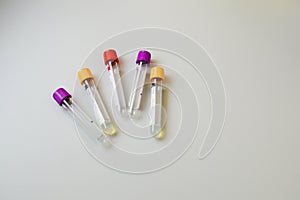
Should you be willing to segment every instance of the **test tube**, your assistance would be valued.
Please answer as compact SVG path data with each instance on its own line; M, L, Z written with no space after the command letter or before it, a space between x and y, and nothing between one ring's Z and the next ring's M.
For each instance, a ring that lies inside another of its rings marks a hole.
M150 52L142 50L138 52L138 55L136 61L136 68L135 75L132 88L129 102L128 106L128 110L129 116L133 116L132 117L136 116L137 112L140 108L140 105L143 91L143 87L144 85L147 72L147 67L149 66L150 62L151 56Z
M116 51L112 49L103 52L104 61L107 71L108 71L110 80L112 84L114 94L114 98L118 112L122 115L120 116L125 116L126 114L126 102L122 84L120 74L118 63L119 63L119 59L118 59Z
M96 120L96 122L101 128L106 135L113 135L117 133L117 131L112 122L110 118L98 91L94 82L94 77L91 72L88 68L83 68L78 71L78 77L80 81L88 95L90 100L93 107L94 113Z
M105 142L107 138L103 135L101 130L94 122L78 105L72 98L71 94L70 94L63 88L58 88L58 89L54 91L53 95L52 95L55 101L66 110L73 114L75 118L76 116L77 121L81 123L82 127L86 129L86 133L93 139L95 138L99 141ZM93 131L94 135L89 134Z
M151 89L151 102L150 111L151 121L151 125L150 130L151 128L151 134L155 135L156 138L160 139L164 137L164 133L162 129L162 92L163 88L162 87L162 83L165 77L164 74L164 69L158 66L152 68L150 73Z

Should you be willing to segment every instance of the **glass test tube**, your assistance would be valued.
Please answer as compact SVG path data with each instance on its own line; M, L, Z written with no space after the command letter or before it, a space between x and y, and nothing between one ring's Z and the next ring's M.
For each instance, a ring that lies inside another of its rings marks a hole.
M54 100L61 106L74 115L74 116L81 124L83 129L84 127L86 132L92 139L96 139L99 141L103 142L107 140L107 138L103 135L102 131L93 121L76 103L72 98L72 96L63 88L58 88L58 89L54 91L53 96ZM93 135L88 134L91 132L95 134Z
M160 139L164 137L164 133L162 129L162 92L163 88L162 87L162 83L165 77L164 76L164 69L162 68L157 66L152 68L150 73L151 89L151 102L150 111L151 121L151 125L150 130L151 128L151 134L155 135L156 138Z
M126 114L126 102L122 84L120 75L119 66L118 67L119 60L117 56L116 51L112 49L108 50L103 53L104 61L107 71L108 71L110 80L112 84L114 93L114 97L117 109L121 115L121 116L125 116Z
M94 82L94 77L91 72L88 68L84 68L78 71L78 77L80 81L80 82L84 87L91 101L92 107L93 105L94 114L96 119L96 123L100 126L104 133L108 135L113 135L117 133L117 131L112 122L110 118L98 91Z
M149 66L150 62L151 56L150 52L146 51L139 51L136 61L136 68L134 80L129 102L128 107L129 105L128 112L130 116L136 116L137 112L140 108L140 105L143 91L143 87L144 85L147 72L147 67Z

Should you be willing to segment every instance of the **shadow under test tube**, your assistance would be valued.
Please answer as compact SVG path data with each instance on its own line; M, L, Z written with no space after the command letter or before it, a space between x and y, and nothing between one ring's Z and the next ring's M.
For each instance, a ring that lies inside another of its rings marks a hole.
M118 112L122 115L120 116L126 116L126 102L123 88L120 75L120 70L118 65L119 61L116 51L112 49L106 51L105 50L103 54L104 60L104 62L106 66L107 72L108 70L110 80L112 84L114 94L114 98Z
M102 131L93 121L76 103L72 98L71 94L70 94L63 88L58 88L58 89L54 91L53 96L54 100L61 106L66 110L73 114L74 117L81 123L81 127L85 129L86 134L92 139L94 140L95 139L101 142L106 142L108 138L104 135Z
M151 124L151 134L155 135L156 138L161 139L165 136L162 125L162 89L163 91L162 83L165 77L164 74L164 69L160 67L157 66L152 68L150 73L151 89L151 104L150 108Z
M117 133L117 131L112 122L110 118L98 91L94 82L94 77L91 72L88 68L84 68L78 71L78 77L80 81L88 95L90 100L93 107L94 113L96 120L97 124L98 124L106 135L113 135Z
M128 112L129 116L134 117L136 117L137 113L137 112L140 108L140 106L143 90L144 85L147 72L147 67L149 66L150 62L151 56L150 52L146 51L139 51L136 61L136 68L134 80L129 102L128 107L129 105Z

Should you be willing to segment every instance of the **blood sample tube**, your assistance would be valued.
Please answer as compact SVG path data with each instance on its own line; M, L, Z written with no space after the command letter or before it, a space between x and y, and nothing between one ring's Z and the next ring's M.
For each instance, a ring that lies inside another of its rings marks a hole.
M96 123L100 126L104 133L108 135L113 135L117 133L117 131L112 122L110 118L98 91L94 82L94 77L91 72L88 68L83 68L78 71L78 77L80 81L88 95L90 99L91 103L93 107L94 113L96 119Z
M112 49L103 52L104 61L107 71L108 71L110 80L112 84L114 95L113 94L114 97L117 109L121 115L122 116L126 116L126 102L122 84L121 80L119 67L118 65L119 61L116 51Z
M54 91L53 95L52 95L55 101L66 110L73 114L73 115L81 125L82 128L84 128L87 135L94 139L96 138L97 140L102 142L107 141L107 137L103 134L101 129L94 122L78 105L72 98L71 94L70 94L63 88L58 88L58 89Z
M128 111L129 115L133 117L136 116L137 112L140 108L140 105L143 91L143 87L144 85L147 72L147 69L150 63L151 56L150 52L142 50L138 52L138 55L136 61L136 66L135 75L132 88L129 102L128 107L129 105Z
M151 89L151 104L150 108L151 124L151 134L155 135L156 138L160 139L164 137L164 133L162 129L162 89L163 91L162 83L165 77L164 74L164 69L158 66L152 68L150 73Z

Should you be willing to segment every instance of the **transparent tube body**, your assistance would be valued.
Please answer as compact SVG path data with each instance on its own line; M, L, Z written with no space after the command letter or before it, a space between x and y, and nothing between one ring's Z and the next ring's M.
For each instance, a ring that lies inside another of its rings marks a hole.
M141 100L143 92L143 87L145 82L145 78L146 78L148 64L141 62L139 62L136 67L135 75L133 85L131 92L130 98L128 106L128 112L130 116L135 116L140 107Z
M126 112L126 102L123 87L122 85L120 73L118 63L109 61L107 65L107 71L108 69L110 79L113 87L115 104L116 104L117 108L117 109L122 116L125 116Z
M105 134L109 135L113 135L117 133L117 131L112 122L110 118L98 91L95 84L93 79L85 79L83 83L85 89L90 98L91 103L93 107L96 123L98 124Z
M161 137L159 136L162 132L162 79L158 78L154 78L151 82L151 104L150 111L151 121L151 125L150 130L151 128L151 134L156 135L154 136Z
M96 123L79 107L72 99L73 98L69 98L64 100L62 106L71 113L72 113L75 118L76 116L77 122L78 120L80 124L81 122L81 127L85 129L85 131L90 138L92 139L96 139L101 142L107 142L108 140L108 138L104 135L102 131Z

